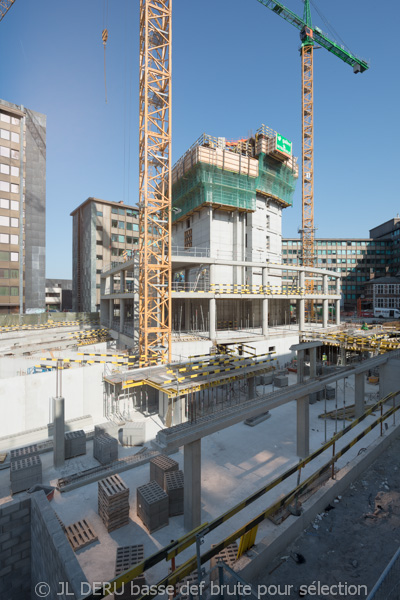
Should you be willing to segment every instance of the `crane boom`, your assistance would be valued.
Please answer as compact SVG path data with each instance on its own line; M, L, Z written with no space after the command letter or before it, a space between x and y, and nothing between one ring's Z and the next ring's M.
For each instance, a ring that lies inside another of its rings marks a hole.
M3 19L6 14L13 4L14 4L15 0L0 0L0 21Z

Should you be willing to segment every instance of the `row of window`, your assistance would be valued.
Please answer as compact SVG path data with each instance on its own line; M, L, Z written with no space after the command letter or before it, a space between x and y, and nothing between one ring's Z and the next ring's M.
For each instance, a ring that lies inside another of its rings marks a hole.
M138 211L127 209L122 208L112 207L111 212L114 214L124 215L136 218L138 218ZM99 210L96 211L97 216L102 217L103 217L103 212Z
M117 234L112 234L111 237L112 242L125 243L125 239L128 245L131 244L137 244L138 242L138 238L134 237L121 235Z
M112 253L111 251L112 256L120 256L118 257L124 256L124 254L126 251L126 249L116 248L112 248ZM138 240L134 240L134 244L138 244ZM99 258L98 256L97 258Z
M400 308L400 298L378 298L376 301L376 306L379 308Z
M125 229L125 225L127 230L132 231L139 231L139 226L138 224L129 222L112 220L112 227L115 228L121 229Z
M1 112L0 113L0 121L10 124L17 125L19 125L19 119L15 117L13 117L5 113Z
M11 140L12 142L19 143L20 139L20 137L19 133L13 132L8 131L10 130L1 129L0 127L0 138L6 140L10 141Z
M4 262L18 262L19 258L19 253L17 252L1 251L0 249L0 261Z
M18 228L19 224L19 219L14 217L2 216L0 214L0 226L11 227Z
M19 167L13 166L7 165L9 164L0 163L0 173L2 174L9 175L17 177L19 177L20 170Z
M10 149L10 148L0 145L0 156L6 158L10 158L15 160L19 160L20 156L19 150Z
M10 209L14 211L19 211L19 201L15 200L11 200L0 198L0 208L3 209L9 210Z
M341 246L364 246L368 247L388 245L389 242L385 241L339 241L329 240L325 241L319 240L315 240L313 244L320 246L336 246L334 245ZM283 240L283 245L289 245L287 246L297 245L297 244L301 245L301 241Z
M8 269L0 268L0 279L18 279L19 275L19 270L17 269Z
M0 191L15 193L19 193L19 184L12 183L0 180Z
M9 244L18 245L19 241L19 235L0 233L0 244Z
M0 286L0 296L19 296L19 288L16 286Z
M400 285L396 284L375 284L374 289L374 291L378 294L400 294Z

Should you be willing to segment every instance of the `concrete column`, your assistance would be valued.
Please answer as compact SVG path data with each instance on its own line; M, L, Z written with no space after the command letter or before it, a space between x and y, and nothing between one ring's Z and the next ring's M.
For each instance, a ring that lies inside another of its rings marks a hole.
M298 317L299 329L300 331L304 331L305 327L305 302L304 298L301 298L298 303L298 309L299 313ZM299 284L300 288L304 289L305 285L305 272L300 270L299 275Z
M122 333L124 329L125 321L125 299L120 299L120 326L119 330L121 334Z
M201 524L201 440L199 439L184 446L184 527L186 531L190 531Z
M268 298L264 297L262 301L262 335L267 337L268 333L268 313L269 303ZM262 285L267 287L268 277L268 268L263 266L262 273Z
M297 383L303 383L304 379L304 350L297 350Z
M355 374L355 419L361 417L364 412L365 383L365 373L361 373L359 374Z
M125 276L126 272L123 270L121 270L120 275L120 291L123 293L125 293Z
M248 399L251 400L255 398L256 394L255 378L254 376L247 379L248 385Z
M323 299L323 328L327 328L328 326L328 309L329 311L328 299ZM326 295L328 294L328 277L327 275L323 275L323 294Z
M216 337L216 299L214 298L210 298L209 303L209 336L212 341L215 341Z
M311 348L309 349L310 361L310 378L315 378L317 375L317 348Z
M108 325L108 312L107 314L108 308L108 301L104 299L100 299L100 321L101 325L106 326Z
M335 306L336 318L335 316L336 321L336 325L340 325L340 299L339 299L335 301ZM337 276L336 281L336 295L340 295L341 293L341 278Z
M297 399L297 455L301 458L306 458L309 454L309 396L305 396Z
M53 424L53 461L54 467L58 468L64 466L65 460L65 440L64 436L65 432L65 408L64 406L65 402L63 397L53 397L53 413L54 417Z
M115 300L111 299L109 301L109 328L112 328L113 321L114 315L114 301Z

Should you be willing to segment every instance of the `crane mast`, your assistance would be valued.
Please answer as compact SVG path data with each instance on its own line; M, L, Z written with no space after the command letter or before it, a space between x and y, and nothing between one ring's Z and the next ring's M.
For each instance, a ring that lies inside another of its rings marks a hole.
M146 365L156 362L170 362L171 358L171 159L171 11L172 0L140 0L140 91L139 146L139 343L140 364Z
M3 19L6 14L13 4L14 4L15 0L0 0L0 21Z

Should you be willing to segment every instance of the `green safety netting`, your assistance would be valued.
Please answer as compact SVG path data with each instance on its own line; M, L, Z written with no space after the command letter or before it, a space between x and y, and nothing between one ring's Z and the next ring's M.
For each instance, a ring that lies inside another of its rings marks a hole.
M278 162L262 152L259 157L259 175L256 181L256 189L267 194L277 198L292 206L294 193L296 184L296 179L294 172L283 163Z

